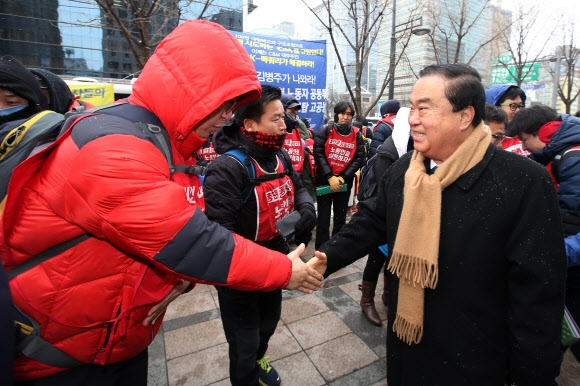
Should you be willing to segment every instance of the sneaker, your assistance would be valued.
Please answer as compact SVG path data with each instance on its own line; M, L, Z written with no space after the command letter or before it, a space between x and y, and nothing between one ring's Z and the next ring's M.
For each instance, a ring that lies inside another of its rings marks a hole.
M269 363L269 356L265 356L258 360L257 362L259 366L259 384L263 386L280 386L281 382L280 378L277 372Z

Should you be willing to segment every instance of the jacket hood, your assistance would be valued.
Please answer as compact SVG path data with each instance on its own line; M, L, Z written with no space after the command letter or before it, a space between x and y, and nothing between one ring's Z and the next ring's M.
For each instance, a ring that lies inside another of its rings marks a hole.
M28 101L28 106L22 110L12 114L0 117L0 123L3 123L20 119L25 119L41 111L48 109L48 103L40 87L39 83L33 74L29 71L17 60L10 55L0 56L0 88L8 90Z
M399 109L397 116L394 122L394 129L393 127L392 137L399 157L408 152L409 138L412 138L410 132L411 134L410 125L408 119L410 112L410 107L404 107Z
M380 107L380 112L381 116L383 116L387 114L395 114L399 111L400 107L400 104L398 100L392 99L394 100L389 100L383 103Z
M244 151L247 151L247 148L240 146L239 140L239 136L240 128L236 123L232 122L232 124L228 126L224 126L215 132L213 136L213 140L215 151L220 155L226 152L231 149L236 148L240 148Z
M186 144L194 126L228 100L244 95L238 105L257 99L261 92L261 87L253 64L249 56L237 39L221 26L212 22L200 20L190 20L181 24L160 43L151 57L147 62L133 87L133 94L128 98L131 103L141 106L151 111L160 119L177 149L188 148ZM181 154L186 157L192 154Z
M570 147L580 145L580 118L579 118L565 114L561 114L561 123L559 127L551 137L550 142L540 151L533 153L533 158L544 165L551 161L558 153Z
M39 68L29 68L29 71L33 73L39 81L41 88L46 88L50 94L49 109L62 114L66 113L69 109L72 103L73 99L72 93L65 81L55 74L47 70Z
M493 85L489 87L485 90L486 102L496 106L500 98L505 94L507 90L513 87L517 87L518 86L507 84L499 84L497 85ZM527 97L524 92L522 99L522 103L525 105Z

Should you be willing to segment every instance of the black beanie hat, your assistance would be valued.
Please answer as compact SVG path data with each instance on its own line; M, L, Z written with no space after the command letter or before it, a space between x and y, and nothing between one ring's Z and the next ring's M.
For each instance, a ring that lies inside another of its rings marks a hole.
M398 111L400 107L400 103L395 99L391 100L389 100L382 104L380 108L381 117L382 116L383 116L390 113L396 114Z
M27 109L31 109L32 114L49 109L48 103L35 76L29 71L16 59L9 55L5 55L0 58L0 88L6 89L27 100L29 105Z

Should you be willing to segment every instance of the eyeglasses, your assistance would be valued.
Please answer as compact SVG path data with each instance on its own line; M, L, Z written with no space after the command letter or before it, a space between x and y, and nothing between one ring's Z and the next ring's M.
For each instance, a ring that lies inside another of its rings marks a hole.
M233 100L229 100L223 103L221 107L224 111L227 115L228 114L232 113L235 108L237 107L238 101L239 100L235 99Z
M518 111L516 110L521 109L525 108L525 104L520 104L512 103L506 104L508 103L503 103L499 105L502 106L509 106L511 111Z
M502 141L506 138L506 135L504 134L491 134L491 137L501 142Z

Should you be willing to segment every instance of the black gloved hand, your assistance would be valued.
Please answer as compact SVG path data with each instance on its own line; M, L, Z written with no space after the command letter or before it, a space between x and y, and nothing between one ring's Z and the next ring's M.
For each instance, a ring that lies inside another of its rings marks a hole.
M294 239L297 246L303 242L306 246L311 239L311 233L312 229L316 226L316 216L314 208L311 204L303 204L298 211L301 217L298 221L295 226L295 232Z

